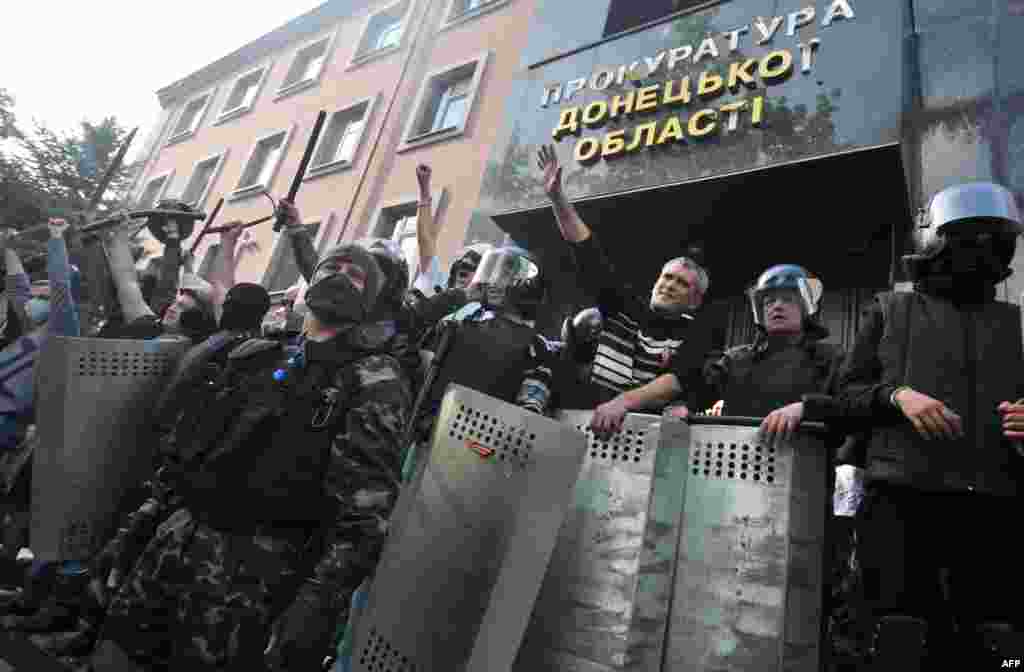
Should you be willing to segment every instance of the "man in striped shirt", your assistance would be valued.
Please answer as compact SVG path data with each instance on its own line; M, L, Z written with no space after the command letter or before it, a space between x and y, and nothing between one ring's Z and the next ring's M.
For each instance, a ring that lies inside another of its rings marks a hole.
M595 297L602 322L588 384L584 386L583 395L574 405L596 405L591 428L601 433L616 431L621 425L626 413L645 409L654 410L679 397L691 403L699 383L704 357L712 346L710 331L692 315L700 306L709 285L708 273L690 257L677 257L664 264L647 301L627 283L618 278L616 270L604 254L596 238L567 199L561 186L561 169L552 146L543 146L538 155L538 162L562 237L570 243L581 284Z

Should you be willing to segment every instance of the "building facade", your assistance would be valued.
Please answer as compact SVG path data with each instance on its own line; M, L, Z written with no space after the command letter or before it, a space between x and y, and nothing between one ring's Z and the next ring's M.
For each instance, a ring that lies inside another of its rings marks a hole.
M164 115L144 150L147 160L133 195L139 206L149 206L164 197L178 197L208 213L222 196L225 201L216 223L254 220L272 213L271 199L285 195L296 173L319 111L329 114L298 193L297 204L307 225L315 227L318 250L338 241L368 236L390 237L401 243L411 264L415 264L416 164L425 163L433 167L434 213L441 223L440 258L451 259L466 239L490 148L495 142L533 7L532 0L411 0L383 2L333 0L158 92ZM268 223L250 229L260 249L241 258L237 280L263 282L274 293L280 293L300 278L289 248ZM208 236L195 251L200 268L209 263L218 236ZM502 236L492 227L482 227L486 234Z
M834 341L849 344L858 325L859 308L873 293L903 280L899 259L906 251L917 211L942 187L986 179L1009 186L1024 204L1024 80L1016 64L1024 53L1024 3L1016 0L654 0L594 0L583 12L577 3L539 2L533 17L499 141L492 150L478 208L521 243L548 255L546 269L561 269L567 262L532 156L540 143L553 143L564 168L567 193L625 274L641 288L650 288L662 263L695 242L705 248L712 281L706 312L718 327L721 341L748 342L753 330L744 291L762 270L775 263L800 263L823 280L826 290L824 313ZM1003 299L1019 302L1024 281L1020 250L1014 275L1000 290ZM552 282L562 314L586 299L573 294L571 282Z
M975 180L995 180L1024 198L1024 76L1015 65L1023 54L1024 0L594 0L584 3L543 0L420 0L385 4L334 0L158 93L166 113L136 192L143 202L175 193L209 211L220 195L227 199L219 221L254 219L271 213L263 186L276 198L287 191L319 109L331 114L297 201L305 219L318 228L318 246L373 234L403 240L413 260L416 163L432 165L444 263L466 242L512 240L537 253L551 277L553 309L544 327L554 333L563 316L585 305L548 206L534 157L540 144L552 143L565 169L566 190L628 280L649 288L662 262L696 243L704 248L713 282L705 310L725 344L749 340L753 329L744 289L772 263L799 263L818 275L827 287L823 314L835 340L848 345L856 332L860 308L872 293L903 281L900 265L919 208L945 186ZM269 224L254 229L262 250L243 259L238 277L281 291L298 275ZM1003 299L1018 302L1024 289L1024 251L1015 262L1018 272L999 289Z

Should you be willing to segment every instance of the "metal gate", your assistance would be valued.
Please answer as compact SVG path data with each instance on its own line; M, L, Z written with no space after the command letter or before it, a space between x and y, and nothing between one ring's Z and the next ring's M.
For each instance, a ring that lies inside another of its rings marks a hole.
M38 403L36 407L39 444L33 457L32 506L30 546L38 559L53 561L89 558L111 530L121 494L150 475L156 448L151 419L152 407L187 344L179 342L52 337L44 344L36 366Z
M732 672L755 671L817 672L823 596L824 528L829 501L826 495L826 447L822 433L801 429L790 442L775 447L762 444L756 436L760 419L696 418L689 427L689 465L667 643L664 670Z
M584 436L570 427L458 385L450 385L433 430L430 454L416 480L404 489L392 518L390 534L372 585L368 605L357 630L353 666L359 672L430 672L442 670L474 672L504 672L511 668L567 508L586 448Z

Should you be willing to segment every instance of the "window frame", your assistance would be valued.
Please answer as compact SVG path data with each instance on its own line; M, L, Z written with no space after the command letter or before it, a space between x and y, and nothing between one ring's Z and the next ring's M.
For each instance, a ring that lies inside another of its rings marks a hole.
M418 207L419 195L404 195L398 198L379 204L370 220L371 224L367 229L366 236L394 240L394 224L390 221L385 222L385 217L389 217L389 211L408 206ZM447 193L446 187L436 188L431 192L432 206L431 211L436 225L441 204ZM414 282L419 272L418 257L415 267L410 266L410 283ZM384 235L385 224L391 228L391 232Z
M376 94L369 97L356 100L329 113L325 121L324 132L328 128L334 117L365 104L366 109L362 117L363 127L359 134L356 147L350 160L334 160L320 164L315 164L311 161L303 178L304 181L311 180L321 176L351 168L358 162L367 130L372 120L375 104L380 94ZM312 153L313 161L318 156L322 145L326 138L326 134L322 132Z
M397 0L388 5L381 7L368 15L364 22L354 50L345 70L350 70L358 67L366 63L396 52L402 49L407 35L408 21L415 4L415 0ZM397 44L389 47L381 48L365 49L364 46L368 38L368 33L375 18L379 15L393 10L405 3L406 8L398 22L401 33Z
M290 236L283 232L273 232L272 252L266 268L260 282L270 292L271 281L280 270L282 255L290 252ZM333 225L336 213L333 209L321 217L305 218L302 224L303 228L319 224L319 228L313 242L314 249L319 253L327 231ZM298 270L296 283L305 281L300 270ZM294 281L283 290L277 290L271 293L284 292L295 283Z
M229 153L230 150L226 148L218 152L199 159L195 162L182 190L182 200L195 176L199 166L204 163L216 159L216 163L210 174L210 178L197 199L188 204L197 209L201 210L211 190L213 185L217 180Z
M181 142L195 136L198 131L201 127L207 113L216 94L216 86L200 94L190 97L181 107L180 111L175 116L170 132L171 134L165 142L165 146L167 146ZM192 129L173 134L180 124L185 112L192 103L205 97L205 101L202 107L196 115Z
M255 87L255 92L252 102L247 105L244 103L231 109L222 109L212 124L217 125L239 117L251 111L258 100L273 64L267 63L251 69L238 75L227 89L224 105L228 102L239 82L257 72L261 73Z
M137 205L142 209L147 209L155 206L166 194L173 180L176 170L173 168L163 173L152 176L146 180L137 198ZM165 180L155 196L151 204L143 204L141 199L152 182L162 178Z
M238 177L238 181L232 190L228 200L233 201L238 200L261 193L265 189L269 189L276 177L287 151L296 127L296 123L291 123L285 128L265 134L255 139L242 165L242 169ZM258 183L244 187L240 186L241 180L245 177L253 157L261 142L278 135L284 134L281 147L281 152L271 173L267 184Z
M416 96L412 114L407 121L400 144L395 152L402 152L426 145L447 140L464 135L474 110L484 72L491 52L487 50L473 57L437 69L427 74ZM426 113L427 95L433 92L436 80L454 71L472 64L475 65L467 100L467 111L462 123L454 128L423 132L413 136L414 129L420 126Z
M283 79L272 100L277 101L299 92L318 85L322 79L324 71L328 68L333 52L338 30L334 29L329 33L308 41L298 46L293 52ZM287 78L296 64L296 60L302 52L319 43L325 43L323 62L315 77L305 79L301 79L291 83L286 83Z
M486 0L477 8L465 11L458 14L454 14L457 5L465 0L448 0L443 16L445 17L442 22L438 30L440 32L467 22L496 10L510 3L512 0Z

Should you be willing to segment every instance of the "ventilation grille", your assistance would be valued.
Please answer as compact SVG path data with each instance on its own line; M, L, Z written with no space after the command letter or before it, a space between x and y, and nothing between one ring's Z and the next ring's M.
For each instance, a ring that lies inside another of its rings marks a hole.
M473 408L464 404L458 404L456 416L447 434L456 440L475 443L484 449L489 449L494 452L491 457L523 470L531 465L536 435L521 427L513 427L500 417Z
M586 424L577 424L576 429L585 434L588 442L589 457L593 460L597 460L613 462L639 463L647 451L644 440L647 432L645 429L626 429L612 435L607 439L598 439Z
M708 479L738 480L769 485L777 485L781 480L776 470L776 451L774 447L768 447L753 443L717 442L710 441L706 442L695 441L693 445L693 454L691 458L691 475Z
M170 373L174 363L173 359L167 355L155 353L125 353L92 352L78 356L78 376L128 376L132 377L141 376L164 376Z
M360 653L359 660L363 669L372 672L416 672L417 668L413 662L403 655L385 638L374 628L371 628L369 640Z

